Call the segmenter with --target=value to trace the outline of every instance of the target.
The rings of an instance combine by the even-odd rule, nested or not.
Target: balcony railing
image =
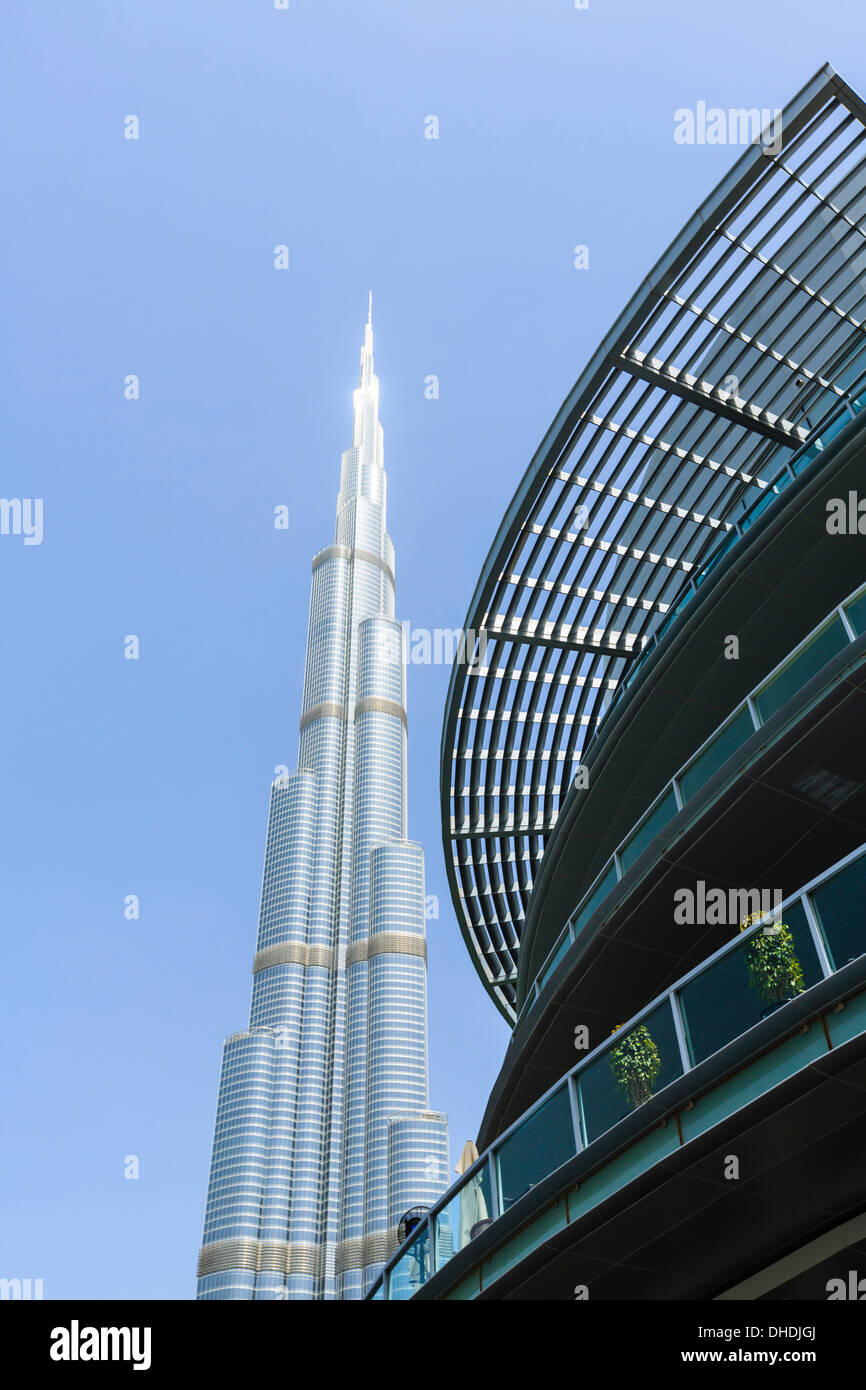
[[[785,900],[774,915],[755,922],[647,1006],[576,1065],[498,1139],[432,1209],[390,1261],[370,1291],[368,1300],[407,1300],[533,1188],[653,1099],[656,1119],[663,1090],[784,1005],[863,954],[866,947],[866,843]],[[764,939],[775,936],[776,943],[765,947]]]
[[[655,836],[723,765],[739,746],[768,720],[792,694],[821,669],[834,655],[866,633],[866,585],[861,586],[829,614],[740,702],[664,787],[625,836],[578,903],[541,966],[518,1015],[518,1023],[531,1011],[552,973],[603,900]]]

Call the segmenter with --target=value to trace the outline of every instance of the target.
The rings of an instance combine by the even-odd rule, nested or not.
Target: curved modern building
[[[380,1299],[615,1299],[826,1298],[829,1284],[866,1260],[866,672],[866,107],[830,68],[823,68],[783,112],[778,144],[750,146],[647,277],[564,402],[511,503],[481,573],[465,627],[487,633],[484,663],[453,668],[442,739],[442,824],[455,907],[483,986],[514,1031],[477,1137],[480,1156],[391,1260],[370,1296]]]
[[[278,776],[272,784],[249,1027],[225,1040],[198,1283],[199,1300],[360,1299],[396,1245],[399,1222],[408,1209],[429,1204],[448,1182],[446,1117],[428,1110],[424,867],[422,847],[406,839],[406,716],[403,630],[394,618],[394,549],[386,527],[386,480],[371,318],[365,329],[351,447],[343,453],[334,542],[314,557],[297,773]]]

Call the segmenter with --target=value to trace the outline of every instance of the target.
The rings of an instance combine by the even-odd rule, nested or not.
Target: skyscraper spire
[[[361,387],[370,386],[374,378],[373,363],[372,297],[372,291],[369,292],[369,300],[368,320],[365,326],[365,334],[361,357]]]
[[[371,294],[354,404],[352,445],[343,453],[334,542],[314,557],[297,772],[272,784],[249,1028],[225,1040],[198,1284],[199,1299],[360,1299],[396,1245],[397,1224],[408,1208],[431,1203],[448,1184],[446,1118],[427,1111],[426,965],[423,850],[406,838],[406,713],[402,629],[394,618],[394,551],[386,526],[386,475],[373,355]]]

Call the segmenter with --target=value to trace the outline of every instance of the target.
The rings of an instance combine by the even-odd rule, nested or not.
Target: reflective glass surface
[[[560,939],[552,956],[538,980],[539,986],[543,986],[546,982],[566,953],[572,943],[569,934],[567,927]]]
[[[619,1030],[622,1035],[615,1044],[587,1066],[578,1076],[586,1143],[590,1142],[633,1112],[658,1091],[682,1074],[682,1067],[670,1003],[666,1000],[633,1028]]]
[[[624,873],[633,864],[659,831],[677,812],[677,805],[673,790],[669,789],[656,806],[629,838],[620,853]]]
[[[735,716],[705,747],[678,778],[683,799],[687,800],[706,782],[711,778],[733,753],[755,730],[748,709],[744,706]]]
[[[796,902],[783,909],[781,924],[768,920],[768,925],[686,984],[679,993],[691,1058],[696,1065],[823,977],[802,905]]]
[[[390,1273],[389,1292],[389,1301],[404,1301],[410,1299],[429,1278],[432,1270],[429,1226],[425,1223],[420,1227],[417,1235]]]
[[[841,968],[866,950],[866,855],[863,855],[815,890],[811,897],[828,949],[831,961],[835,969]]]
[[[580,910],[574,922],[575,936],[580,931],[617,881],[615,866],[612,861],[600,879],[597,886],[592,892]]]
[[[863,635],[866,631],[866,590],[859,597],[846,607],[846,613],[854,629],[858,635]]]
[[[781,708],[784,703],[821,670],[828,661],[848,644],[848,639],[840,619],[836,618],[814,639],[755,696],[755,704],[762,720],[766,721]]]
[[[436,1268],[440,1269],[456,1254],[480,1234],[491,1222],[493,1211],[489,1166],[486,1162],[482,1168],[465,1183],[436,1216]]]
[[[502,1143],[498,1155],[499,1178],[503,1211],[507,1209],[577,1152],[567,1085],[563,1086]]]

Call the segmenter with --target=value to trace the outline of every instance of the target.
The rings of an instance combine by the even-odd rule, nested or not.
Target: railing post
[[[500,1205],[500,1198],[495,1157],[495,1150],[491,1148],[488,1158],[488,1169],[491,1197],[491,1219],[496,1220],[501,1214]]]
[[[823,935],[810,899],[808,894],[804,892],[800,896],[799,900],[802,904],[806,918],[822,971],[825,979],[836,972],[830,961]]]
[[[585,1146],[580,1108],[580,1101],[577,1077],[573,1071],[567,1079],[572,1121],[576,1148],[575,1152],[580,1153]]]
[[[693,1065],[689,1054],[684,1022],[680,1001],[676,990],[672,990],[669,996],[672,1012],[674,1027],[682,1066],[684,1074],[691,1070]]]
[[[428,1214],[427,1218],[428,1230],[428,1254],[429,1272],[427,1276],[428,1281],[436,1273],[436,1240],[435,1221],[432,1214]]]
[[[844,608],[840,605],[836,610],[848,637],[849,642],[854,642],[857,638],[857,634],[855,631],[848,615]]]

